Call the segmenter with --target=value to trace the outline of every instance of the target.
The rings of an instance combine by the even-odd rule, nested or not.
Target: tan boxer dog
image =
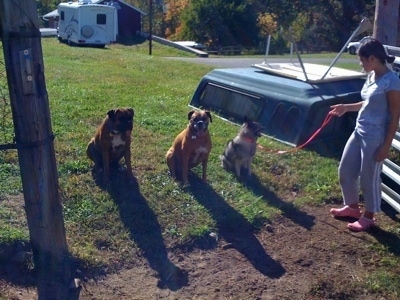
[[[93,168],[96,174],[102,171],[103,175],[103,184],[108,184],[110,181],[110,168],[114,168],[119,169],[120,165],[119,163],[123,156],[127,170],[127,179],[132,181],[133,177],[131,162],[131,151],[130,147],[131,143],[131,132],[133,128],[133,124],[134,110],[131,108],[117,108],[119,109],[109,110],[105,118],[97,129],[94,136],[89,143],[87,147],[87,155],[95,164]]]
[[[207,182],[207,168],[208,158],[212,145],[208,129],[208,125],[212,122],[211,112],[205,110],[197,111],[192,110],[188,114],[189,124],[182,132],[178,134],[174,141],[172,147],[166,152],[166,160],[171,176],[177,180],[181,180],[184,184],[188,184],[188,173],[190,169],[202,163],[202,180]]]

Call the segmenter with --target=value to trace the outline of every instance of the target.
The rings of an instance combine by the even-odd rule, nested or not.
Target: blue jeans
[[[382,139],[374,139],[362,137],[356,132],[353,132],[345,146],[339,166],[338,170],[343,199],[345,205],[357,204],[359,201],[359,193],[360,187],[365,203],[365,210],[374,213],[381,211],[381,176],[383,161],[379,162],[373,158],[377,150],[381,145],[383,141]]]

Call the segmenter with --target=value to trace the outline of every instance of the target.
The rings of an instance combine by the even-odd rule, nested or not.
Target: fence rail
[[[400,166],[390,159],[386,159],[384,162],[382,171],[383,175],[382,192],[382,199],[392,206],[396,210],[400,213]],[[393,139],[392,146],[398,156],[400,149],[400,134],[398,131]]]

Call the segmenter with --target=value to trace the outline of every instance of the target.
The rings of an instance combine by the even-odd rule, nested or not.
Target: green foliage
[[[46,14],[57,8],[58,4],[64,1],[52,0],[36,0],[37,8],[39,16],[45,15]]]
[[[385,271],[379,271],[371,274],[367,277],[366,282],[368,286],[371,291],[378,294],[382,292],[391,295],[400,295],[400,275]],[[392,267],[396,268],[398,265]]]
[[[28,234],[27,223],[25,215],[22,211],[21,203],[18,203],[14,197],[11,197],[11,199],[1,199],[0,202],[1,203],[0,210],[0,245],[11,245],[17,241],[24,241],[28,240]]]
[[[6,225],[7,226],[2,226],[0,229],[0,244],[3,245],[9,245],[15,242],[16,241],[24,241],[28,240],[28,231],[14,226]],[[0,210],[0,212],[0,217],[2,214]]]
[[[182,25],[183,29],[181,35],[182,39],[196,40],[209,43],[211,48],[216,47],[238,45],[249,46],[257,44],[258,31],[256,23],[257,17],[250,4],[242,1],[234,0],[204,0],[202,1],[192,1],[182,14]]]
[[[292,27],[294,39],[307,51],[319,51],[323,49],[339,50],[348,39],[363,17],[368,17],[372,20],[374,16],[373,1],[316,1],[310,3],[306,1],[290,1],[282,0],[278,1],[262,0],[255,1],[212,0],[190,1],[181,16],[181,24],[177,25],[182,28],[179,38],[184,39],[195,40],[209,45],[214,48],[239,44],[245,47],[255,47],[266,38],[257,25],[257,20],[260,15],[266,12],[274,17],[278,27],[287,30]],[[177,28],[172,28],[168,32],[175,32]],[[273,42],[276,38],[273,33]]]

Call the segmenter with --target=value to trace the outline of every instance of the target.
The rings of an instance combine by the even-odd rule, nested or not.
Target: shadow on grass
[[[254,228],[242,215],[225,202],[225,200],[208,185],[203,183],[195,174],[190,174],[190,180],[191,184],[189,189],[200,204],[202,204],[210,213],[217,224],[219,237],[221,237],[235,249],[244,255],[260,273],[271,278],[280,278],[286,272],[282,265],[269,256],[253,232]]]
[[[162,234],[161,228],[156,216],[153,211],[148,205],[146,199],[142,196],[137,181],[127,183],[124,174],[112,182],[108,190],[118,207],[122,222],[124,223],[125,227],[129,229],[131,237],[142,251],[142,256],[148,260],[150,267],[158,273],[159,277],[158,287],[165,288],[175,291],[188,284],[188,279],[187,272],[177,267],[169,260],[167,250],[164,244]]]
[[[399,234],[397,234],[383,230],[379,226],[375,226],[368,230],[368,233],[372,236],[390,252],[397,256],[400,256],[400,238]],[[381,206],[383,212],[390,218],[394,221],[400,222],[399,216],[398,212],[387,203],[383,202]]]
[[[143,37],[139,36],[131,36],[123,37],[119,36],[117,39],[117,43],[127,46],[130,46],[139,45],[147,41],[147,39]]]
[[[378,226],[376,226],[369,229],[368,233],[372,236],[390,252],[397,256],[400,256],[400,240],[399,236],[394,233],[389,232],[382,229]]]
[[[281,210],[284,217],[291,220],[298,225],[303,227],[309,230],[315,225],[315,217],[301,211],[292,204],[281,200],[277,196],[261,183],[258,177],[254,173],[251,176],[245,179],[241,180],[242,184],[250,190],[256,195],[263,197],[270,205],[277,208]]]
[[[21,257],[28,255],[26,254],[31,253],[31,249],[29,241],[16,241],[11,244],[0,244],[0,278],[6,281],[15,285],[28,288],[29,287],[36,287],[35,271],[31,263],[32,259],[27,257]]]
[[[399,222],[400,222],[400,212],[398,212],[388,203],[384,201],[382,201],[381,208],[382,212],[384,213],[390,218],[394,221]]]
[[[34,266],[32,254],[32,248],[29,241],[16,240],[11,244],[0,244],[0,299],[6,299],[2,293],[9,289],[9,284],[23,288],[30,289],[35,289],[37,293],[40,293],[38,287],[40,284],[38,277],[38,271]],[[72,257],[68,257],[70,270],[71,270],[71,279],[80,277],[77,271],[75,271],[78,264],[78,260]],[[82,286],[78,286],[75,288],[70,287],[68,290],[67,299],[72,300],[78,300]],[[42,279],[43,283],[47,290],[47,285],[53,287],[58,284],[54,279],[54,277],[50,277],[45,274],[46,278]],[[43,274],[49,269],[45,268]],[[46,292],[45,291],[42,287],[42,292]],[[38,296],[43,297],[43,295],[39,295]],[[13,297],[12,299],[18,299]]]

